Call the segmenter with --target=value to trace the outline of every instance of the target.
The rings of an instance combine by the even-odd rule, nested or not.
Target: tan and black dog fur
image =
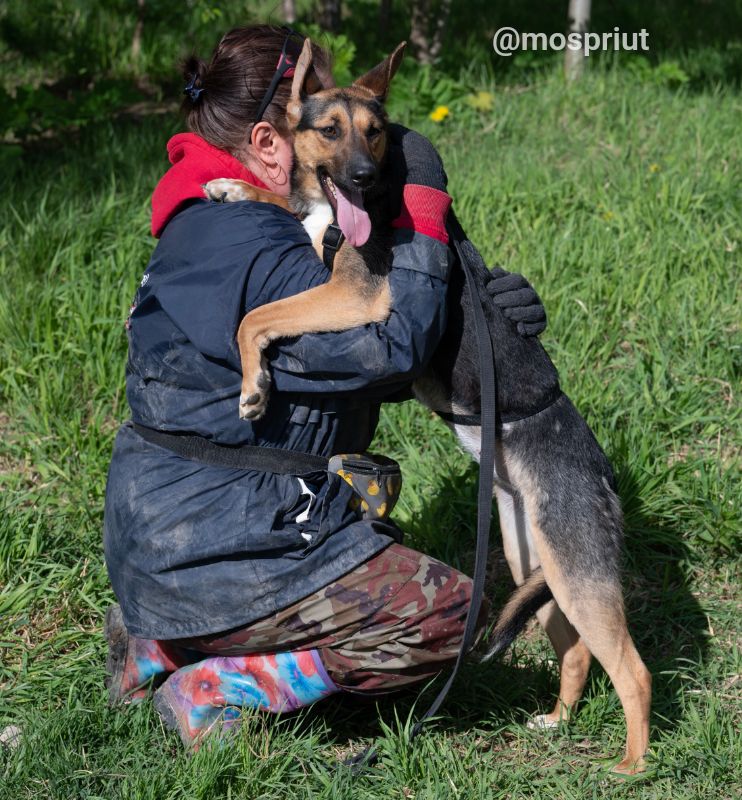
[[[552,712],[533,718],[531,727],[551,727],[568,718],[584,690],[592,653],[606,670],[621,700],[627,724],[626,751],[614,771],[631,774],[642,770],[648,746],[651,678],[629,635],[624,614],[620,570],[623,536],[622,515],[610,464],[584,420],[560,389],[557,372],[537,338],[520,337],[514,326],[491,301],[485,287],[489,272],[451,213],[449,230],[465,251],[492,335],[497,371],[498,434],[496,444],[496,495],[506,557],[518,589],[505,607],[493,631],[488,657],[502,650],[515,636],[527,614],[536,611],[555,649],[560,667],[560,693]],[[288,118],[293,132],[295,160],[289,201],[235,181],[213,181],[206,186],[209,197],[230,200],[248,199],[275,202],[301,216],[317,248],[331,214],[323,184],[326,175],[338,185],[348,185],[348,167],[358,156],[380,166],[385,148],[383,99],[402,54],[402,45],[380,65],[346,89],[325,88],[311,95],[304,91],[312,54],[306,42],[295,72]],[[389,234],[375,225],[369,244],[356,250],[345,243],[336,256],[333,275],[328,284],[256,309],[243,319],[238,334],[244,377],[240,414],[255,419],[265,410],[268,380],[261,352],[273,339],[315,331],[337,331],[388,318],[390,297],[387,279],[390,259]],[[479,459],[480,427],[472,423],[480,412],[480,392],[475,330],[463,270],[454,268],[448,288],[448,319],[446,332],[426,371],[413,385],[417,399],[448,421],[466,450]],[[370,189],[367,207],[374,222],[373,207],[380,201]]]

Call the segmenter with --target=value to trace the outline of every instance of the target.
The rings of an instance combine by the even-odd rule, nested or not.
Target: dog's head
[[[294,138],[294,164],[292,176],[292,189],[298,200],[306,205],[327,199],[335,212],[338,224],[352,246],[362,246],[371,233],[371,222],[365,207],[365,200],[379,181],[379,171],[386,152],[386,129],[387,119],[384,107],[389,85],[400,64],[406,43],[402,43],[381,63],[346,88],[335,88],[329,75],[319,75],[312,70],[311,44],[307,38],[296,65],[290,102],[287,107],[287,119]]]

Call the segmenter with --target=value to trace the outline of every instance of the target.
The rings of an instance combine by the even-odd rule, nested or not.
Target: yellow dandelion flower
[[[649,171],[652,175],[660,171],[660,167],[658,163],[653,163],[649,165]]]
[[[606,221],[609,221],[613,220],[615,215],[612,211],[606,211],[602,214],[602,218]]]
[[[445,118],[449,116],[450,112],[449,108],[443,105],[439,105],[433,112],[431,112],[429,116],[432,121],[437,122],[442,122]]]

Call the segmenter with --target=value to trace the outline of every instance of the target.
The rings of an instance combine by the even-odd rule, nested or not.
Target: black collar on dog
[[[337,223],[337,221],[334,217],[332,223],[328,226],[322,239],[323,257],[323,262],[328,269],[332,271],[335,256],[345,240],[345,236]]]
[[[498,426],[509,423],[517,422],[528,419],[541,413],[549,408],[557,402],[564,395],[558,386],[556,391],[547,396],[542,403],[532,410],[525,414],[517,412],[508,414],[498,412],[497,423]],[[452,412],[435,410],[435,413],[445,421],[454,425],[471,426],[477,426],[481,425],[481,415],[477,414],[460,414]]]

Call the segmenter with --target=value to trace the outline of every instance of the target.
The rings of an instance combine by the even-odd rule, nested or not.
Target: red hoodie
[[[215,178],[240,179],[260,188],[269,188],[263,182],[235,158],[225,151],[210,144],[196,134],[184,133],[170,138],[167,147],[169,159],[173,165],[159,182],[152,196],[152,211],[151,230],[154,237],[159,237],[170,219],[177,213],[184,202],[194,199],[205,199],[202,185]],[[449,242],[444,220],[452,200],[447,193],[427,186],[407,184],[403,190],[401,215],[392,223],[392,227],[411,229],[445,243]]]
[[[202,186],[210,180],[218,178],[240,179],[260,188],[268,188],[264,183],[235,158],[225,151],[213,146],[194,133],[183,133],[170,138],[167,146],[168,156],[172,166],[159,182],[152,196],[152,208],[151,233],[158,238],[171,218],[177,213],[184,202],[193,199],[205,199]]]

